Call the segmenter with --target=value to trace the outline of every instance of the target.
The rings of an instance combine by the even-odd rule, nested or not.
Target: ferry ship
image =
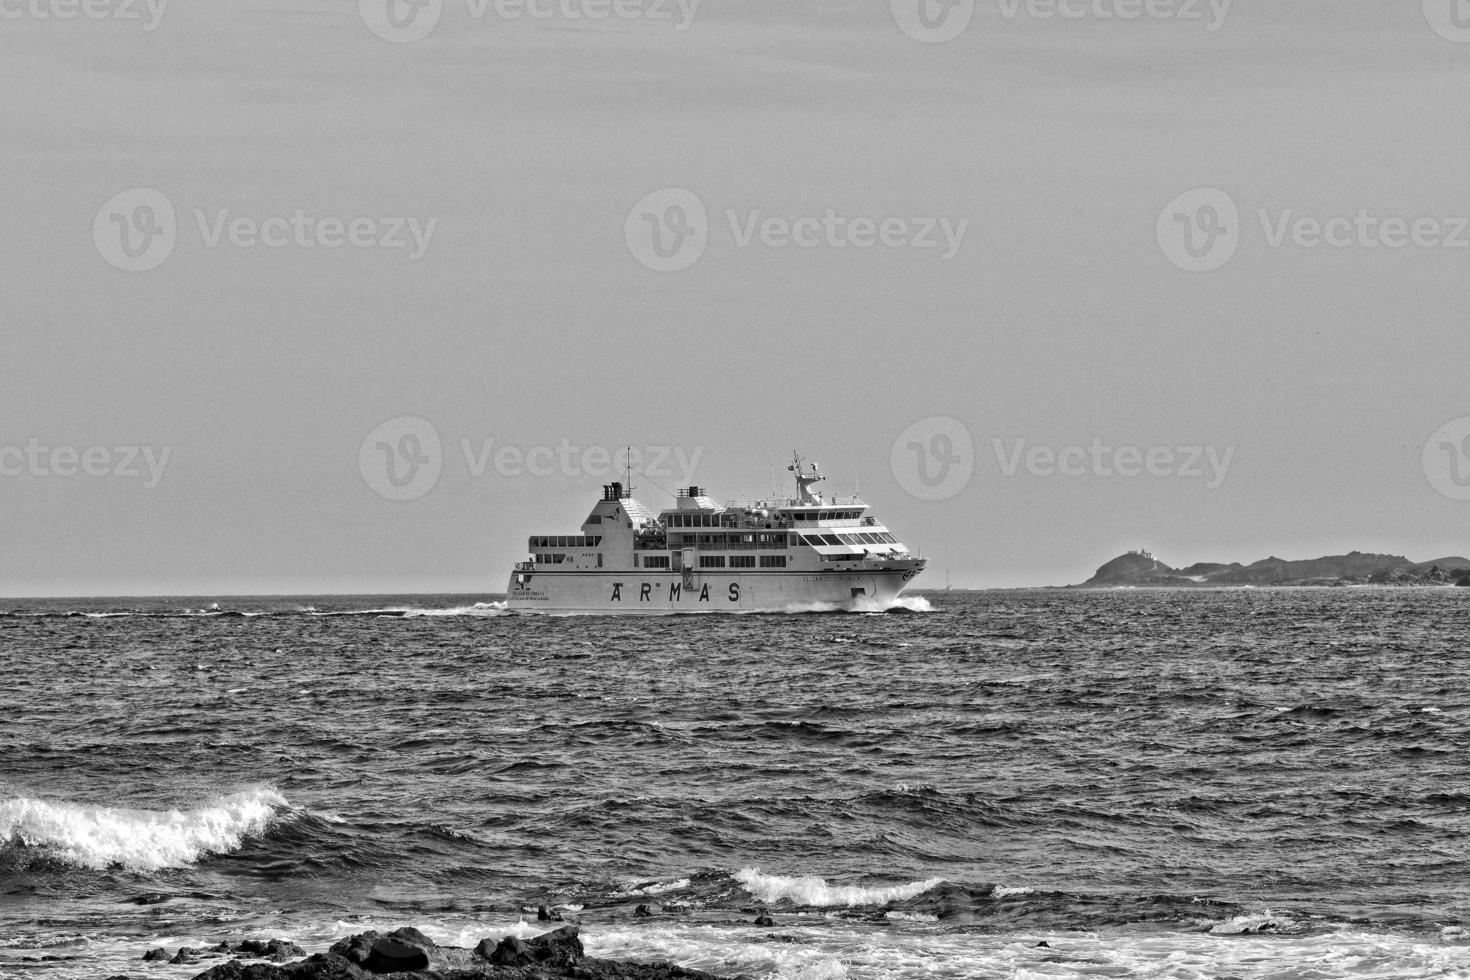
[[[530,536],[529,559],[515,564],[507,589],[507,609],[525,612],[627,614],[764,611],[812,608],[880,609],[890,605],[925,566],[926,559],[914,555],[872,514],[858,495],[825,497],[811,489],[823,479],[816,466],[795,455],[787,469],[794,474],[797,496],[717,505],[701,486],[678,490],[674,507],[655,513],[633,498],[631,483],[608,483],[577,534]]]

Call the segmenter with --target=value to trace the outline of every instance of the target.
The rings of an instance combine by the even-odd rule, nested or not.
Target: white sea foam
[[[435,608],[412,606],[392,606],[345,610],[305,611],[306,615],[326,618],[348,616],[393,616],[403,618],[442,617],[495,617],[509,614],[506,601],[493,602],[480,602],[465,606]]]
[[[750,894],[764,902],[771,903],[784,899],[800,905],[830,907],[880,904],[910,899],[942,883],[944,879],[936,878],[901,885],[876,887],[830,885],[823,879],[815,877],[787,877],[763,874],[759,868],[744,868],[733,876]]]
[[[508,614],[507,603],[503,602],[480,602],[473,605],[440,609],[430,608],[410,608],[402,610],[405,618],[470,616],[494,617]]]
[[[1003,898],[1021,895],[1026,895],[1035,893],[1033,888],[1022,886],[1017,886],[1013,887],[997,885],[992,890],[991,897],[998,898]]]
[[[1268,909],[1261,912],[1238,915],[1227,921],[1213,925],[1209,932],[1218,935],[1239,935],[1266,932],[1288,933],[1297,929],[1295,921],[1287,917],[1275,914]]]
[[[691,883],[688,877],[662,883],[656,882],[649,883],[636,887],[630,887],[625,890],[612,893],[612,897],[620,897],[649,896],[661,894],[689,887]]]
[[[926,597],[918,595],[901,595],[887,602],[881,602],[875,599],[859,599],[853,605],[853,610],[859,612],[881,613],[899,609],[903,609],[912,612],[928,613],[935,611],[933,606]]]
[[[16,841],[76,864],[100,870],[117,864],[137,871],[189,865],[208,853],[225,853],[238,849],[244,837],[263,831],[288,801],[271,788],[253,788],[217,798],[195,809],[151,810],[57,802],[21,797],[0,801],[0,841]]]

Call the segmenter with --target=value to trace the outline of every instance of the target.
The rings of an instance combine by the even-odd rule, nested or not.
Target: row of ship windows
[[[787,557],[783,555],[701,555],[699,561],[699,568],[785,568],[787,564]],[[648,555],[641,557],[641,567],[653,569],[669,569],[671,565],[670,555]],[[634,567],[639,567],[640,556],[634,555]]]
[[[801,543],[813,546],[832,545],[844,545],[855,546],[869,544],[898,544],[897,540],[888,532],[855,532],[836,534],[807,534],[800,537]]]
[[[669,528],[721,527],[735,520],[735,514],[716,513],[668,514],[664,516],[665,526]],[[837,520],[857,520],[861,515],[861,510],[822,510],[820,511],[806,511],[784,512],[782,516],[786,516],[793,520],[809,522]]]
[[[670,547],[698,547],[708,549],[738,550],[757,549],[783,549],[787,547],[789,536],[783,532],[753,532],[729,534],[686,533],[669,535]]]
[[[700,568],[752,568],[757,567],[757,556],[760,568],[786,568],[786,555],[733,555],[729,556],[719,555],[700,555]]]
[[[531,536],[528,550],[534,551],[541,548],[593,548],[599,546],[603,536],[565,535],[553,535],[551,536]]]
[[[571,556],[564,553],[532,553],[531,558],[537,564],[560,564],[571,560]],[[603,555],[599,552],[596,557],[596,567],[600,568],[603,567]]]

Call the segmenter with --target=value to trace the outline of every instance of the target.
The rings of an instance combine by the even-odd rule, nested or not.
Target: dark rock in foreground
[[[327,953],[313,955],[299,962],[282,965],[244,964],[236,960],[213,967],[197,976],[193,980],[369,980],[381,976],[435,980],[610,980],[721,980],[715,975],[666,963],[636,963],[587,957],[575,924],[529,939],[507,936],[499,940],[485,938],[473,950],[439,946],[416,929],[404,927],[382,936],[373,930],[340,940]]]

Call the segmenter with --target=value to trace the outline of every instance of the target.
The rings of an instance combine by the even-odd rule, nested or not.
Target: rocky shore
[[[1248,564],[1199,562],[1183,568],[1171,567],[1144,550],[1123,554],[1099,567],[1091,579],[1072,588],[1150,587],[1155,588],[1212,588],[1373,585],[1378,586],[1470,586],[1470,559],[1456,556],[1416,563],[1402,556],[1352,552],[1342,555],[1292,561],[1271,557]]]
[[[328,951],[291,962],[283,961],[303,956],[304,951],[285,940],[252,940],[202,949],[184,948],[171,956],[163,949],[148,951],[144,960],[186,964],[208,956],[230,955],[236,957],[199,973],[193,980],[369,980],[380,977],[431,980],[648,980],[752,980],[747,976],[728,978],[663,962],[643,963],[587,957],[577,925],[567,925],[533,938],[485,938],[474,949],[438,945],[414,927],[402,927],[385,934],[367,930],[338,941]]]

